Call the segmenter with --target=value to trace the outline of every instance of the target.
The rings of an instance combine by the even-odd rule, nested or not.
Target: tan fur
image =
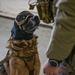
[[[11,75],[29,75],[29,71],[24,61],[20,58],[16,57],[12,57],[9,61],[9,67],[6,68],[8,74]],[[39,75],[40,71],[40,61],[37,53],[35,56],[34,70],[34,75]],[[7,66],[6,63],[5,66]],[[9,68],[10,71],[8,71]]]
[[[7,75],[25,75],[29,75],[29,70],[30,68],[31,71],[33,69],[34,71],[34,75],[39,75],[40,71],[40,67],[41,65],[38,52],[37,51],[37,40],[38,39],[34,38],[28,41],[23,40],[19,41],[10,39],[9,41],[8,39],[6,46],[9,50],[8,51],[8,55],[6,56],[10,56],[11,54],[11,59],[10,57],[9,61],[5,62],[4,65],[6,71]],[[17,49],[19,48],[15,46],[12,46],[12,43],[16,43],[19,47],[19,45],[23,48],[18,47],[22,50]],[[26,57],[32,58],[32,59],[28,61]],[[29,69],[28,68],[27,65],[28,63],[29,67]],[[6,74],[0,74],[1,75],[6,75]],[[15,48],[16,50],[17,51],[14,50]],[[16,55],[17,53],[18,55]],[[22,46],[23,45],[25,46]],[[18,53],[19,51],[19,54]],[[34,67],[34,70],[33,68]]]

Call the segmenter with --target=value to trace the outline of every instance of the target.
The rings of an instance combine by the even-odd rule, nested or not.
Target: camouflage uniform
[[[72,73],[68,74],[71,75],[75,75],[75,69],[74,71],[75,67],[75,52],[74,48],[75,44],[75,0],[58,0],[58,2],[56,4],[57,10],[54,24],[52,32],[50,41],[48,46],[47,53],[46,53],[48,58],[53,59],[59,60],[64,62],[60,65],[66,66],[64,65],[65,63],[67,67],[68,64],[70,67],[71,69],[72,67]],[[66,62],[63,61],[67,59],[68,59],[66,64]],[[62,75],[64,75],[63,73]]]

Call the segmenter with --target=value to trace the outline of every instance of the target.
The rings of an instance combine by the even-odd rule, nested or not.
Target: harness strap
[[[34,75],[34,68],[35,60],[35,56],[31,56],[33,57],[23,58],[22,59],[24,60],[25,64],[29,70],[29,75]]]
[[[10,59],[11,59],[12,55],[9,55],[6,57],[1,61],[0,60],[0,65],[4,64],[6,62]]]
[[[29,75],[34,75],[34,70],[30,70],[32,71],[29,71]]]

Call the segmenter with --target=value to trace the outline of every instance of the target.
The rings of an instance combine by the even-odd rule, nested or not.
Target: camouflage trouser
[[[75,70],[73,70],[73,68],[65,62],[62,62],[60,66],[59,74],[57,75],[75,75]]]

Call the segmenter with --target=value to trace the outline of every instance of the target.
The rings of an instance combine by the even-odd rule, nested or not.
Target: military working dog
[[[40,62],[38,50],[37,45],[38,44],[37,39],[39,37],[34,34],[35,31],[38,27],[40,23],[39,17],[36,15],[34,15],[28,11],[23,11],[19,13],[16,17],[14,21],[14,24],[11,30],[11,36],[7,42],[6,44],[6,48],[8,48],[8,52],[6,56],[7,57],[9,57],[9,60],[4,63],[2,67],[3,67],[2,75],[3,73],[3,75],[7,74],[5,75],[39,75],[40,71]],[[5,72],[5,74],[4,74],[3,72]]]

